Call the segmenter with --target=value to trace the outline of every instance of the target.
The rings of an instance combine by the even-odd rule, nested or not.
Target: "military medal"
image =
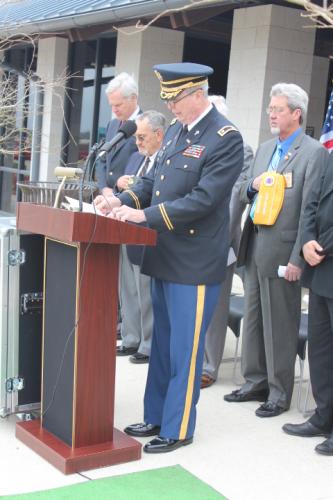
[[[186,148],[183,153],[183,156],[191,157],[195,158],[199,158],[201,157],[204,150],[205,150],[205,146],[199,145],[195,145],[195,144]]]

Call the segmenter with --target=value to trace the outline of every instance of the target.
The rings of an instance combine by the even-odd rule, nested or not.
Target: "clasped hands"
[[[105,195],[99,195],[95,198],[94,203],[95,207],[103,214],[110,218],[126,222],[126,221],[130,222],[139,223],[146,221],[146,218],[143,210],[134,209],[125,205],[121,205],[121,201],[113,193],[109,193]]]

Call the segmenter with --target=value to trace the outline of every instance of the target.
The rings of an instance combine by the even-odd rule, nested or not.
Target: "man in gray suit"
[[[253,153],[250,146],[244,144],[244,164],[240,175],[233,188],[229,205],[230,217],[230,223],[229,227],[230,235],[230,246],[228,260],[227,272],[213,317],[206,333],[204,359],[201,381],[201,389],[206,388],[212,385],[217,379],[219,367],[222,359],[227,331],[230,296],[232,285],[233,276],[236,264],[236,258],[239,246],[241,234],[241,217],[247,204],[240,200],[239,191],[241,183],[245,178],[245,175],[253,159]],[[228,111],[224,96],[209,96],[209,100],[213,103],[218,111],[223,115],[227,117]]]
[[[241,402],[255,400],[265,402],[256,411],[257,417],[272,417],[280,414],[289,408],[294,384],[294,369],[297,347],[301,307],[301,289],[299,283],[303,265],[300,253],[301,249],[299,221],[314,181],[319,174],[323,158],[327,153],[319,142],[304,134],[301,127],[307,113],[308,97],[306,92],[297,85],[280,83],[273,86],[270,95],[271,99],[267,112],[269,116],[271,132],[279,137],[266,142],[260,146],[247,179],[242,184],[240,191],[241,198],[244,202],[255,204],[263,173],[268,170],[284,174],[286,185],[282,210],[273,226],[253,225],[251,209],[244,226],[239,253],[239,265],[245,265],[245,309],[243,331],[242,370],[245,382],[241,388],[225,396],[225,400],[231,402]],[[283,276],[278,276],[279,266]]]
[[[120,274],[120,299],[122,318],[121,330],[122,344],[117,347],[117,356],[130,356],[130,361],[137,364],[149,363],[153,326],[153,315],[151,299],[151,278],[141,273],[140,269],[143,247],[121,245]],[[153,172],[155,159],[163,141],[166,122],[164,115],[151,109],[140,115],[136,119],[137,130],[135,135],[138,151],[131,156],[125,169],[125,174],[117,179],[117,187],[119,192],[129,188],[131,182],[145,175],[149,175]]]

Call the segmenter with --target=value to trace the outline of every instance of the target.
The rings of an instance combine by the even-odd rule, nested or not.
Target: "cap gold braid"
[[[186,89],[200,86],[203,84],[208,83],[208,79],[206,78],[202,79],[202,77],[201,76],[199,81],[193,82],[193,78],[190,79],[191,81],[180,86],[176,87],[168,87],[167,84],[174,83],[176,83],[176,81],[170,82],[161,82],[161,88],[160,97],[163,99],[169,99],[173,97],[175,97],[181,92]]]

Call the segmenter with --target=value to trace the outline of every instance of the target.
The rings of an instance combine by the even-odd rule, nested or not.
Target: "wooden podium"
[[[60,470],[66,474],[139,459],[141,455],[141,443],[114,428],[115,359],[118,298],[118,265],[120,244],[156,245],[156,232],[147,228],[125,223],[88,213],[72,212],[29,203],[19,203],[17,210],[17,228],[45,236],[43,330],[42,360],[41,419],[17,423],[15,436]]]

